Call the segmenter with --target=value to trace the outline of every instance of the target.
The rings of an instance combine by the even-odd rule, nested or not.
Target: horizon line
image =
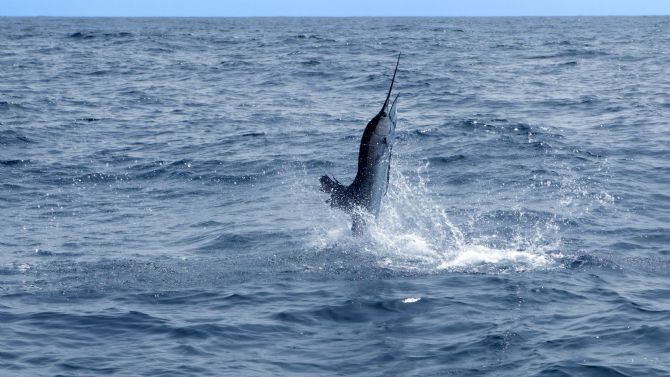
[[[573,14],[551,15],[532,14],[528,15],[406,15],[356,15],[340,16],[318,15],[246,15],[242,16],[238,15],[216,15],[212,16],[196,15],[162,15],[158,16],[146,15],[4,15],[0,14],[0,18],[25,18],[29,17],[40,18],[241,18],[239,19],[248,18],[508,18],[531,17],[555,18],[568,17],[668,17],[670,14]]]

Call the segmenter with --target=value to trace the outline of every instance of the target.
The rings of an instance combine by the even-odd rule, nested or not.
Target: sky
[[[118,16],[141,17],[240,17],[263,16],[575,16],[598,15],[670,15],[670,0],[229,0],[228,0],[0,0],[0,16]]]

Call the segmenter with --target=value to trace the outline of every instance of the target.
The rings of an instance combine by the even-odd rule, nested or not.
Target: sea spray
[[[327,223],[315,228],[317,234],[312,246],[331,249],[336,248],[373,255],[379,267],[408,271],[435,272],[447,269],[477,272],[487,271],[536,269],[550,267],[557,256],[552,251],[557,249],[557,243],[545,244],[542,232],[552,227],[537,226],[527,237],[516,233],[512,238],[501,240],[494,234],[484,237],[467,237],[460,227],[477,227],[477,218],[466,224],[455,224],[450,218],[445,208],[430,189],[428,175],[429,164],[422,164],[411,174],[402,174],[402,162],[392,164],[390,189],[384,199],[380,215],[376,220],[363,212],[360,216],[367,216],[368,231],[362,238],[351,235],[349,216],[332,210],[325,210],[328,214],[322,218]]]

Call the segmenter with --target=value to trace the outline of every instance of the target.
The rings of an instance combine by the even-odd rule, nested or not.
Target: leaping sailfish
[[[357,173],[352,183],[348,186],[341,185],[337,180],[325,175],[320,178],[321,190],[330,194],[330,203],[332,207],[339,208],[351,214],[353,219],[352,230],[355,235],[361,234],[365,226],[361,211],[366,211],[376,218],[379,212],[382,198],[386,193],[389,185],[391,153],[395,137],[395,130],[397,122],[396,107],[398,96],[390,103],[391,95],[399,63],[400,55],[399,53],[390,87],[382,108],[368,123],[362,136],[359,152]]]

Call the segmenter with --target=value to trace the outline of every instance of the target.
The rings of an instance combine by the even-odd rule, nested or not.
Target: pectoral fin
[[[331,207],[339,208],[343,210],[348,211],[351,209],[353,201],[350,188],[341,184],[337,180],[326,175],[325,175],[320,178],[321,190],[330,194],[331,195],[330,202]]]

